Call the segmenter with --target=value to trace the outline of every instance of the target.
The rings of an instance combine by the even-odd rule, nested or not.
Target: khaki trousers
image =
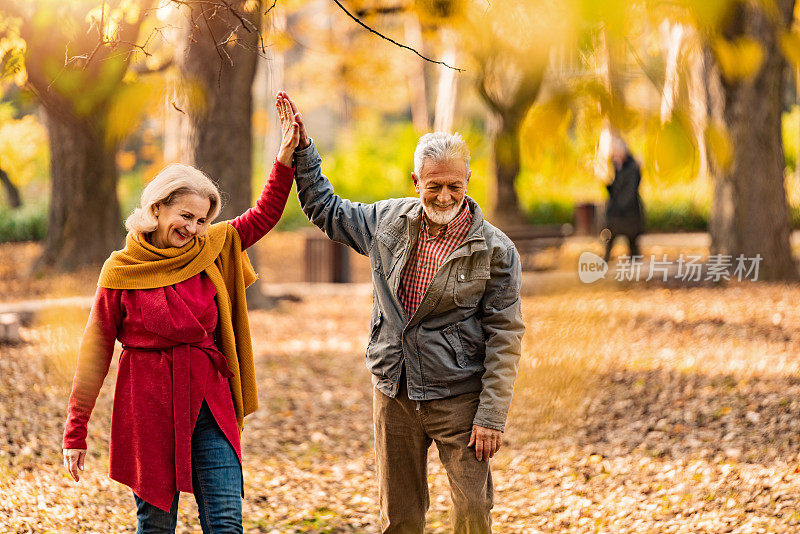
[[[475,392],[444,399],[417,402],[409,399],[406,391],[405,380],[401,380],[401,389],[397,397],[393,399],[374,388],[373,411],[376,459],[379,489],[381,532],[388,534],[423,534],[426,512],[430,504],[427,480],[427,453],[432,442],[436,443],[440,459],[448,475],[453,506],[451,516],[456,534],[485,534],[491,532],[490,510],[493,504],[493,485],[488,461],[481,462],[476,459],[474,448],[468,447],[474,417],[477,410],[479,393]]]

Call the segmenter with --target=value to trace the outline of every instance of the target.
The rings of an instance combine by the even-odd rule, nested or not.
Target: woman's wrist
[[[278,163],[279,162],[287,167],[292,167],[293,149],[281,147],[281,148],[277,156]]]

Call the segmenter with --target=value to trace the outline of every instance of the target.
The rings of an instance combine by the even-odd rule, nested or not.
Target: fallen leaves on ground
[[[570,288],[525,297],[523,307],[528,332],[504,445],[493,462],[496,533],[571,532],[703,532],[797,532],[800,528],[800,318],[796,310],[800,287],[750,283],[721,288],[674,289],[647,285]],[[372,447],[371,382],[363,361],[370,311],[370,296],[326,294],[283,303],[278,309],[251,313],[261,408],[246,420],[243,438],[245,489],[245,531],[275,533],[378,532],[377,495]],[[82,326],[86,311],[44,317],[23,330],[27,345],[0,348],[0,525],[9,532],[134,532],[135,516],[131,490],[107,479],[107,440],[115,368],[108,377],[90,424],[90,458],[80,484],[68,480],[60,461],[60,440],[70,381],[63,355]],[[431,506],[427,532],[449,532],[447,479],[432,446],[430,460]],[[181,495],[178,533],[200,531],[192,495]]]

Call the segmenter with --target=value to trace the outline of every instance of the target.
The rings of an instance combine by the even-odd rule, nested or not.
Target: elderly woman
[[[614,177],[612,182],[606,185],[609,195],[606,211],[605,227],[601,235],[605,242],[605,248],[604,261],[609,262],[614,241],[620,235],[627,237],[630,258],[640,255],[640,250],[638,244],[639,237],[644,232],[644,217],[641,199],[638,192],[641,180],[640,168],[623,139],[616,135],[611,136],[610,157],[614,167]]]
[[[242,480],[240,434],[245,416],[257,409],[257,395],[244,289],[257,278],[244,251],[274,227],[283,212],[293,179],[292,154],[299,141],[298,123],[282,119],[282,140],[279,154],[257,205],[233,220],[210,224],[221,210],[220,194],[212,181],[200,171],[187,165],[169,165],[144,188],[140,205],[125,222],[129,232],[124,249],[113,253],[102,268],[94,303],[81,344],[63,440],[64,465],[75,481],[79,480],[86,454],[87,424],[111,361],[115,339],[122,343],[114,398],[110,442],[110,477],[132,488],[137,506],[138,532],[175,532],[179,491],[193,492],[197,502],[203,532],[242,532]],[[288,104],[279,107],[279,113],[292,117]]]

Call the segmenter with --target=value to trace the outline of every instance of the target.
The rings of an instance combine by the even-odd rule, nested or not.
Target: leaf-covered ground
[[[650,285],[567,287],[525,295],[524,312],[528,330],[504,446],[492,463],[496,486],[495,531],[500,533],[543,532],[800,532],[800,358],[800,287],[749,283],[726,287],[668,288]],[[371,290],[363,285],[318,292],[303,290],[301,302],[283,302],[277,310],[251,313],[261,408],[247,420],[243,440],[245,480],[244,514],[246,532],[377,532],[377,497],[371,441],[371,384],[362,359],[367,336]],[[90,425],[90,456],[84,478],[78,485],[67,479],[60,462],[60,438],[77,343],[87,311],[65,310],[44,314],[23,330],[26,345],[0,348],[0,530],[14,532],[134,532],[135,521],[131,491],[107,478],[107,443],[114,369],[108,377]],[[433,447],[430,461],[431,509],[428,516],[429,532],[447,532],[449,499],[446,479]],[[182,495],[178,533],[199,531],[192,495]],[[19,296],[35,292],[24,285],[48,283],[19,279]],[[4,245],[0,256],[14,255],[17,246]]]

